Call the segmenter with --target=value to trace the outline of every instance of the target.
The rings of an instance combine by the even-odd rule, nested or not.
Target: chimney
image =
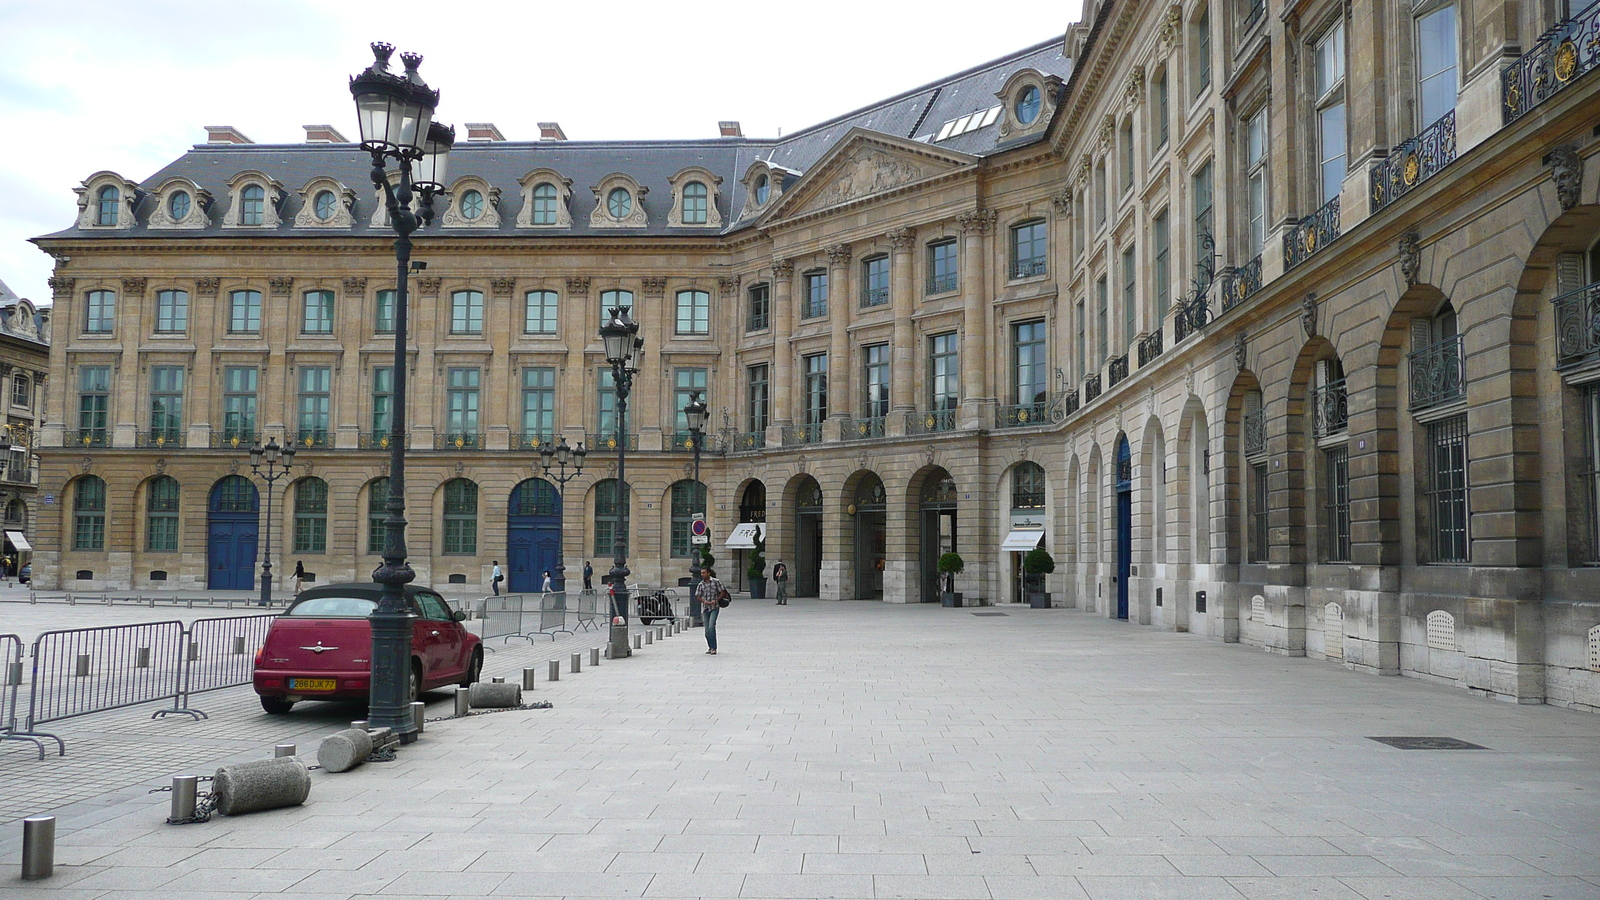
[[[255,143],[233,126],[204,126],[208,136],[207,143],[216,144],[250,144]]]
[[[466,123],[467,135],[467,141],[474,141],[503,142],[507,139],[494,123]]]
[[[342,144],[350,142],[333,126],[325,124],[321,125],[304,125],[306,143],[338,143]]]
[[[568,139],[558,122],[540,122],[538,124],[540,131],[540,141],[564,141]]]
[[[735,138],[743,136],[741,126],[738,121],[719,121],[720,136],[726,138],[733,137]]]

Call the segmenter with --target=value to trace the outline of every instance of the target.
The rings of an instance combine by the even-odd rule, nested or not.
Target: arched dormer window
[[[175,177],[164,180],[155,190],[155,202],[150,213],[147,226],[152,229],[200,229],[209,224],[208,212],[212,199],[209,193],[187,178]]]
[[[743,219],[758,215],[781,196],[788,182],[799,176],[798,172],[764,161],[759,161],[746,170],[741,182],[744,187],[744,201],[738,218]]]
[[[78,227],[95,230],[132,228],[136,224],[134,208],[139,196],[138,185],[111,171],[101,171],[89,177],[77,189],[79,209]]]
[[[1003,139],[1042,132],[1052,118],[1063,82],[1058,76],[1047,74],[1031,68],[1025,68],[1012,74],[1003,87],[995,95],[1001,102],[1003,111],[1000,117],[1000,134]]]
[[[601,180],[592,190],[596,198],[596,206],[591,215],[590,226],[596,228],[623,228],[644,227],[648,225],[648,218],[643,201],[648,189],[626,174],[614,173]]]
[[[102,226],[116,226],[119,220],[120,190],[114,186],[108,185],[100,188],[97,193],[96,218],[95,224]]]
[[[516,222],[518,228],[569,228],[572,223],[570,209],[572,180],[564,178],[553,169],[541,168],[532,171],[519,180],[522,194],[522,207]]]
[[[236,175],[228,182],[231,198],[230,206],[222,221],[225,228],[277,228],[281,223],[278,206],[283,191],[282,184],[258,171],[246,171]]]
[[[680,171],[669,180],[673,190],[673,205],[668,222],[670,227],[719,227],[723,224],[719,207],[721,195],[719,187],[722,180],[709,171],[699,167],[692,167]]]
[[[347,229],[353,227],[356,192],[335,179],[324,177],[317,177],[309,180],[298,192],[301,206],[294,219],[294,227],[299,228]]]
[[[464,176],[453,183],[450,192],[450,204],[443,216],[443,226],[447,228],[468,228],[489,229],[498,228],[501,222],[498,206],[501,191],[477,176]]]

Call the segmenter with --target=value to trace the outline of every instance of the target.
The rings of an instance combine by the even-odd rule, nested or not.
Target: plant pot
[[[766,582],[765,576],[758,578],[750,578],[748,581],[748,586],[751,599],[764,599]]]
[[[948,608],[960,608],[963,604],[963,594],[959,592],[950,592],[946,591],[941,593],[940,597],[941,605]]]
[[[1036,591],[1029,591],[1027,596],[1030,608],[1039,609],[1048,609],[1052,607],[1050,595],[1048,592]]]

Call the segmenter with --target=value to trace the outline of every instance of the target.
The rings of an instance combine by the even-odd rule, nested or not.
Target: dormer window
[[[498,228],[500,224],[498,209],[500,191],[478,176],[464,176],[453,183],[450,192],[451,202],[443,217],[443,226],[448,227],[470,227],[484,229]]]
[[[245,225],[258,226],[264,224],[265,214],[265,190],[258,185],[252,185],[245,188],[241,193],[241,203],[240,224]]]
[[[275,228],[281,224],[279,206],[283,195],[282,184],[258,170],[247,170],[237,174],[228,181],[231,202],[222,222],[224,228]],[[311,205],[313,193],[302,193],[304,219],[311,221],[308,209]]]
[[[592,187],[596,205],[590,216],[590,226],[595,228],[644,227],[649,224],[647,211],[643,203],[649,190],[627,174],[613,173],[605,177]]]
[[[531,221],[533,225],[553,225],[557,223],[557,210],[558,194],[555,186],[549,183],[541,183],[533,191],[533,207]]]
[[[167,204],[167,210],[170,218],[175,221],[179,221],[187,217],[192,207],[192,198],[187,191],[180,190],[173,193],[169,198]]]
[[[483,215],[484,201],[482,193],[476,190],[466,190],[460,198],[460,208],[462,218],[468,221],[475,221]]]
[[[1054,111],[1063,86],[1062,78],[1030,68],[1024,68],[1013,73],[994,96],[1001,101],[1004,114],[999,117],[999,131],[1002,139],[1023,135],[1040,133],[1047,125]]]
[[[105,226],[114,226],[118,224],[118,207],[120,203],[120,190],[113,186],[106,186],[101,188],[97,194],[97,207],[95,224]]]
[[[705,224],[707,220],[707,200],[708,192],[705,184],[697,181],[685,185],[683,196],[682,217],[684,224]]]
[[[553,169],[541,168],[532,171],[520,178],[522,204],[517,216],[516,225],[521,228],[535,227],[544,228],[570,227],[572,223],[570,211],[570,197],[571,180],[563,177]]]
[[[1031,85],[1024,89],[1017,99],[1014,107],[1014,111],[1017,121],[1024,126],[1030,125],[1037,120],[1042,105],[1041,94],[1037,86]]]
[[[86,179],[76,188],[78,213],[77,226],[84,229],[129,229],[138,224],[133,210],[141,195],[138,185],[110,171],[100,171]]]
[[[718,204],[721,179],[713,173],[695,165],[679,171],[669,179],[673,194],[673,206],[668,215],[668,227],[720,227],[723,223]]]
[[[313,213],[318,221],[326,222],[335,215],[337,208],[337,199],[331,190],[323,190],[316,194],[313,203]]]
[[[633,201],[631,193],[627,189],[619,187],[608,192],[606,204],[608,212],[615,219],[622,219],[631,214]]]
[[[766,204],[770,194],[770,180],[767,174],[762,174],[757,177],[755,183],[754,192],[756,203],[763,206]]]

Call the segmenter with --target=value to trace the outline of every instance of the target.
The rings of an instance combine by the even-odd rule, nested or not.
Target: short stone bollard
[[[665,635],[665,627],[658,627],[656,630],[656,640],[662,640]]]
[[[643,640],[643,636],[636,634],[633,637],[633,649],[638,650],[642,649]]]
[[[370,734],[366,731],[353,728],[338,732],[324,739],[318,749],[318,762],[325,770],[336,773],[347,771],[365,762],[373,750],[373,742]]]
[[[522,669],[522,686],[524,691],[531,691],[535,689],[536,669],[531,667]]]
[[[53,873],[56,817],[52,816],[27,817],[23,821],[22,880],[40,880],[50,877]]]
[[[491,683],[496,684],[501,684],[505,683],[505,678],[497,676],[491,678]]]
[[[216,809],[221,815],[230,816],[251,812],[303,804],[310,794],[311,782],[308,768],[295,757],[277,759],[263,759],[220,768],[214,777],[212,792],[217,799]],[[326,767],[319,751],[319,761]]]
[[[482,709],[487,708],[514,708],[521,704],[520,685],[501,682],[487,684],[480,682],[469,687],[469,701],[472,708]]]
[[[350,723],[349,728],[357,730],[366,731],[368,728],[368,722],[365,720],[355,720]]]
[[[600,648],[590,648],[589,655],[590,653],[589,662],[590,666],[593,667],[600,665]]]
[[[644,643],[648,645],[653,644],[654,636],[654,632],[647,630],[643,633]]]
[[[559,681],[560,673],[559,661],[551,659],[548,663],[548,680],[552,682]]]
[[[421,701],[413,701],[410,705],[413,723],[416,734],[420,735],[424,732],[425,724],[425,703]]]
[[[603,649],[603,655],[605,659],[611,659],[612,657],[610,644],[606,644]]]
[[[581,653],[573,653],[570,657],[569,671],[574,674],[580,673],[582,668]]]
[[[293,757],[297,755],[297,745],[293,743],[281,743],[275,745],[273,757],[278,758]]]
[[[457,686],[454,696],[454,716],[461,717],[467,716],[470,712],[470,688]]]

